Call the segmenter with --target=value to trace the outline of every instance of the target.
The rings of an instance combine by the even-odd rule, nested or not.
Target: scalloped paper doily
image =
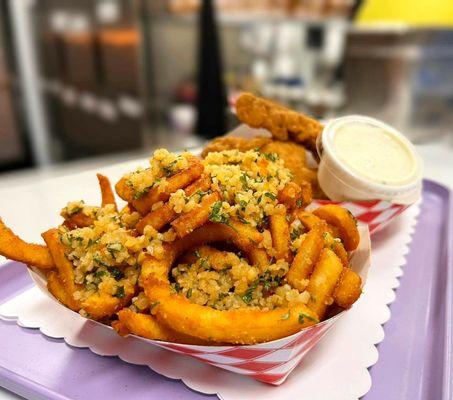
[[[129,363],[149,366],[153,370],[169,378],[180,379],[189,387],[202,393],[216,394],[223,400],[252,399],[292,399],[303,396],[312,400],[323,399],[338,400],[357,399],[367,393],[371,386],[371,379],[368,368],[378,361],[376,345],[384,339],[383,324],[391,318],[388,306],[395,298],[394,290],[399,284],[398,278],[402,275],[405,259],[420,210],[419,205],[414,205],[385,229],[374,236],[372,244],[372,262],[363,294],[353,308],[340,319],[322,341],[306,357],[303,364],[295,369],[284,384],[278,387],[271,387],[248,378],[204,364],[190,358],[164,350],[133,337],[121,338],[116,333],[65,309],[50,299],[35,286],[0,306],[0,317],[9,320],[14,319],[21,327],[39,329],[46,336],[62,339],[71,346],[89,349],[99,355],[117,356]]]

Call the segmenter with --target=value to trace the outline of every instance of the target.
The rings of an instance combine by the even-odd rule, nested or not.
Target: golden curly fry
[[[109,204],[113,204],[115,206],[115,210],[117,208],[114,193],[111,186],[109,179],[105,176],[101,174],[98,173],[97,176],[100,187],[102,199],[102,207]]]
[[[208,221],[211,210],[211,206],[215,203],[221,199],[219,194],[216,191],[203,197],[200,204],[196,205],[194,209],[180,216],[171,223],[171,225],[174,229],[178,237],[181,238],[185,236]]]
[[[312,212],[307,211],[303,210],[296,210],[295,213],[296,216],[307,229],[310,230],[317,224],[326,224],[326,231],[330,233],[334,238],[339,238],[339,230],[335,226],[329,225],[326,221],[321,218],[317,216]]]
[[[120,299],[106,293],[100,292],[94,294],[90,296],[84,301],[80,302],[81,308],[86,311],[90,318],[97,320],[114,315],[118,311],[127,305],[133,297],[135,292],[134,288],[125,286],[125,296]]]
[[[362,282],[361,277],[350,268],[344,268],[341,275],[340,279],[337,285],[333,294],[333,298],[335,303],[341,307],[347,309],[351,307],[354,303],[360,296],[362,292],[361,286]]]
[[[192,249],[181,258],[181,262],[191,264],[196,262],[198,258],[204,258],[209,264],[212,269],[216,271],[220,271],[229,268],[233,265],[240,263],[240,259],[234,252],[221,251],[215,248],[205,245],[203,245]]]
[[[125,296],[120,299],[105,293],[97,293],[90,296],[84,301],[76,301],[73,294],[82,287],[74,282],[74,271],[72,263],[66,258],[64,245],[60,241],[58,235],[58,229],[51,229],[41,234],[48,247],[58,272],[58,279],[52,278],[51,286],[54,296],[64,304],[76,311],[83,309],[87,312],[92,319],[101,319],[112,315],[117,311],[125,306],[131,299],[135,292],[135,288],[129,287],[124,287],[125,292]],[[59,281],[67,295],[63,296],[61,292],[61,285],[59,287]]]
[[[80,308],[79,304],[74,300],[72,296],[69,295],[59,277],[57,272],[50,271],[47,277],[47,287],[50,293],[61,303],[65,306],[73,310],[74,311],[78,312]]]
[[[323,127],[318,121],[307,116],[289,109],[283,106],[265,99],[256,96],[250,93],[244,93],[237,99],[236,106],[237,115],[240,121],[254,128],[264,128],[271,132],[273,136],[277,139],[285,141],[291,139],[304,145],[313,152],[316,152],[316,140],[318,136],[322,131]]]
[[[289,262],[292,258],[292,254],[290,250],[290,233],[288,221],[286,219],[286,213],[284,214],[275,214],[269,217],[269,221],[270,231],[272,239],[272,243],[275,250],[275,259],[284,259]]]
[[[319,257],[324,246],[324,234],[326,230],[325,224],[318,224],[313,227],[313,229],[308,232],[299,249],[294,259],[286,276],[288,283],[295,288],[301,291],[307,288],[308,280]]]
[[[345,268],[349,266],[349,258],[348,254],[343,245],[339,239],[335,238],[328,232],[326,232],[324,236],[325,242],[326,247],[329,247],[339,258],[342,262],[342,263]]]
[[[332,304],[333,300],[332,296],[343,269],[341,261],[335,253],[331,249],[324,248],[321,253],[320,257],[311,275],[307,290],[310,294],[309,308],[315,312],[320,319],[324,318],[325,313],[328,305]]]
[[[266,311],[247,309],[220,311],[213,308],[192,303],[184,296],[177,294],[172,294],[170,284],[151,278],[148,282],[145,291],[152,301],[158,302],[154,309],[158,321],[172,327],[181,333],[195,336],[203,340],[221,343],[244,344],[252,344],[270,341],[291,335],[309,326],[313,325],[319,321],[317,315],[304,304],[299,304],[289,307],[275,309],[271,311]]]
[[[172,206],[168,203],[166,203],[155,210],[150,211],[148,214],[137,223],[136,228],[139,233],[142,234],[145,227],[148,225],[152,226],[154,229],[159,230],[177,218],[178,214],[174,211]],[[211,185],[211,181],[208,175],[204,174],[197,180],[185,188],[185,196],[190,196],[198,192],[205,192],[209,189]]]
[[[313,214],[324,220],[329,224],[338,228],[338,233],[347,251],[352,251],[356,249],[360,240],[360,236],[357,227],[356,220],[350,211],[340,206],[332,204],[328,204],[320,207],[312,212]]]
[[[126,184],[126,180],[124,177],[114,186],[119,196],[124,200],[132,204],[132,205],[141,215],[146,215],[154,204],[160,201],[167,201],[170,197],[170,195],[180,189],[183,189],[201,176],[204,168],[200,161],[200,159],[194,156],[188,157],[189,167],[177,173],[166,180],[166,184],[163,190],[157,186],[150,190],[139,199],[135,199],[133,190]]]
[[[58,229],[50,229],[42,234],[42,236],[47,245],[54,262],[59,274],[59,277],[66,291],[71,298],[74,298],[74,292],[80,289],[79,285],[76,285],[74,281],[74,272],[72,263],[66,258],[64,245],[60,242],[58,234]]]
[[[307,205],[311,203],[312,199],[311,192],[311,186],[306,182],[301,186],[294,182],[289,182],[278,194],[278,199],[280,203],[284,204],[289,211],[297,209],[304,209]]]
[[[248,139],[246,138],[230,136],[226,136],[224,137],[218,137],[209,142],[201,153],[201,157],[204,158],[211,152],[218,152],[226,150],[238,150],[242,152],[254,149],[260,149],[265,145],[272,141],[272,139],[267,137],[257,137]]]
[[[167,246],[165,259],[161,260],[149,257],[143,262],[140,281],[150,301],[157,304],[152,308],[158,321],[186,335],[192,335],[204,340],[242,344],[250,344],[277,339],[294,333],[317,322],[317,316],[304,305],[300,304],[287,308],[264,311],[246,309],[221,311],[192,303],[184,296],[172,292],[168,275],[174,261],[182,253],[188,249],[200,244],[230,240],[252,260],[257,257],[252,254],[260,251],[249,237],[242,234],[248,230],[249,234],[253,228],[248,228],[240,233],[236,230],[221,224],[208,224],[196,230],[182,239]]]
[[[93,218],[84,214],[82,211],[81,211],[72,215],[65,219],[64,223],[62,224],[71,230],[78,228],[81,228],[91,226],[93,223]]]
[[[120,329],[124,335],[127,332],[129,332],[142,337],[153,340],[158,340],[170,342],[190,344],[201,345],[209,344],[207,342],[189,335],[185,335],[177,332],[170,328],[158,322],[154,316],[147,314],[136,313],[126,308],[118,312],[118,317],[121,325],[114,329]]]
[[[50,253],[47,247],[42,245],[26,243],[11,231],[12,230],[5,225],[0,217],[0,254],[9,259],[42,269],[50,269],[54,268],[54,263]]]

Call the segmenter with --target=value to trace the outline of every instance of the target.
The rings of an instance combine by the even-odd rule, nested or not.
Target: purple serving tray
[[[385,326],[385,340],[378,346],[379,362],[370,369],[373,385],[365,400],[399,400],[406,399],[453,400],[452,381],[453,373],[452,347],[453,255],[453,213],[451,195],[447,189],[431,181],[424,182],[422,209],[395,302],[391,304],[392,318]],[[111,399],[189,399],[216,398],[195,392],[185,386],[181,381],[168,379],[155,373],[147,367],[128,364],[116,357],[99,357],[87,349],[73,348],[61,340],[47,338],[37,330],[21,328],[16,323],[0,320],[0,385],[29,399]],[[33,284],[23,265],[15,262],[0,267],[0,303],[18,294]],[[375,240],[385,240],[385,230],[375,235]]]

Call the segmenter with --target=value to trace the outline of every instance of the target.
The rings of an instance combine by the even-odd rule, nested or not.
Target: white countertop
[[[83,192],[83,197],[88,204],[91,199],[95,201],[98,195],[91,172],[84,172],[99,169],[108,174],[112,181],[120,176],[120,172],[131,168],[136,164],[142,163],[147,156],[141,153],[119,155],[100,159],[92,159],[59,165],[43,170],[34,170],[10,173],[0,177],[0,214],[25,240],[37,240],[41,231],[45,230],[45,227],[57,223],[58,211],[67,201],[79,199]],[[434,143],[415,145],[424,162],[425,172],[425,177],[443,184],[453,190],[453,136],[450,138],[446,137]],[[0,400],[22,398],[4,389],[0,388]],[[65,177],[78,173],[77,185],[65,185]],[[114,165],[118,163],[122,165]]]

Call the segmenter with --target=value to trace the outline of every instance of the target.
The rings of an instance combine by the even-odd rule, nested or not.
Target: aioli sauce
[[[401,141],[396,137],[382,128],[363,122],[349,122],[338,127],[334,135],[333,142],[334,152],[340,160],[354,172],[377,183],[396,186],[406,184],[413,177],[416,165],[415,161],[412,154],[403,141]]]

